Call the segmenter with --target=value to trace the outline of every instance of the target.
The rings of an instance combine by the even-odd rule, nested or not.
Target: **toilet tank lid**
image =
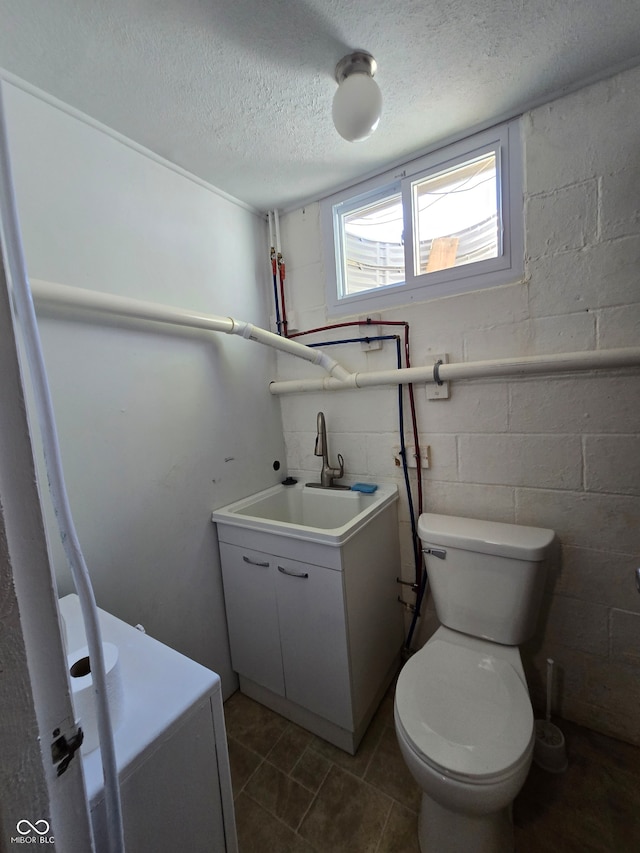
[[[419,536],[423,543],[446,546],[529,561],[540,561],[544,559],[545,553],[554,538],[555,534],[553,530],[505,523],[428,513],[420,514],[418,525]]]

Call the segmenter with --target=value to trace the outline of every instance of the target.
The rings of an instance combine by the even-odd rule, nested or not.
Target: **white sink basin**
[[[391,502],[397,499],[397,489],[395,485],[382,485],[372,495],[356,491],[315,488],[299,483],[291,486],[278,485],[216,510],[212,513],[212,520],[218,524],[222,523],[319,542],[338,545],[346,541]]]

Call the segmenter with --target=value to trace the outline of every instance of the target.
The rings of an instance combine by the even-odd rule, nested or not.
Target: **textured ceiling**
[[[294,0],[0,0],[0,67],[258,209],[285,208],[309,200],[451,137],[592,79],[640,61],[640,2],[633,0]],[[358,47],[370,51],[378,62],[377,80],[384,96],[383,116],[377,132],[364,143],[350,144],[339,138],[330,120],[336,62],[345,54]]]

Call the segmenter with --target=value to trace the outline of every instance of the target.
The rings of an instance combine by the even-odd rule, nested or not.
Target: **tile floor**
[[[383,701],[355,756],[350,756],[238,692],[224,704],[233,782],[240,853],[418,853],[417,823],[420,795],[400,756],[393,726],[393,695],[391,690]],[[548,774],[534,765],[514,808],[516,853],[637,853],[640,849],[640,750],[565,721],[557,721],[565,734],[570,763],[566,774]]]

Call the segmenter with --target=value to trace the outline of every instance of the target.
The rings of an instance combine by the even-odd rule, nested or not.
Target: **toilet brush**
[[[547,658],[547,674],[546,719],[535,721],[535,740],[533,760],[543,769],[555,773],[562,773],[567,769],[568,763],[564,736],[561,730],[550,721],[551,715],[551,703],[554,661]]]

